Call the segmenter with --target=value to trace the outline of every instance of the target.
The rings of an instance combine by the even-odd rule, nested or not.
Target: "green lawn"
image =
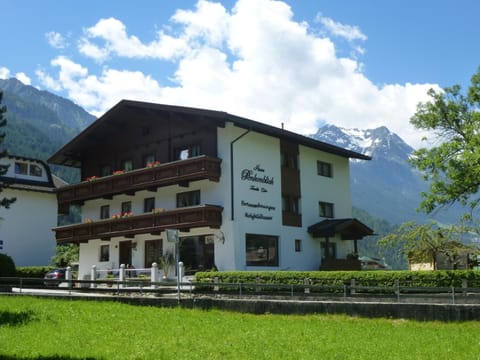
[[[480,359],[480,322],[447,323],[381,319],[367,319],[333,315],[310,315],[306,316],[280,315],[256,315],[225,312],[134,306],[112,302],[42,299],[23,296],[0,296],[0,359],[82,359],[86,358],[105,359],[370,359]]]

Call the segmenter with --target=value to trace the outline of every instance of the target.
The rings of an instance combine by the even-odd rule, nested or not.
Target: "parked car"
[[[44,285],[47,286],[57,286],[66,279],[66,269],[62,268],[58,268],[50,271],[44,276]]]

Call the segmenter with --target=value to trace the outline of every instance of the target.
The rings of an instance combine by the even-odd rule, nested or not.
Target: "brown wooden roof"
[[[330,219],[324,220],[312,225],[308,228],[308,232],[314,237],[333,237],[337,234],[340,234],[343,240],[356,240],[361,239],[366,236],[373,235],[374,231],[370,228],[358,220],[354,218],[347,218],[345,219]]]
[[[161,114],[167,115],[175,113],[195,117],[205,121],[214,122],[218,126],[224,126],[226,122],[233,122],[235,126],[293,142],[342,157],[366,160],[371,160],[369,156],[312,139],[312,138],[245,118],[229,114],[225,112],[194,108],[151,103],[127,100],[122,100],[94,122],[82,132],[51,156],[48,162],[53,164],[81,167],[81,155],[84,149],[93,146],[107,136],[111,136],[112,131],[121,131],[125,122],[135,120],[139,126],[158,119]]]

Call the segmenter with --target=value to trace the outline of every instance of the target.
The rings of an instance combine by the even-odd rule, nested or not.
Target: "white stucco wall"
[[[143,199],[150,197],[155,197],[155,208],[176,209],[176,193],[196,190],[200,190],[201,203],[223,206],[221,229],[193,229],[188,233],[182,233],[181,236],[194,235],[224,234],[225,242],[214,241],[215,265],[221,270],[276,270],[280,269],[317,270],[321,261],[321,243],[325,239],[314,239],[307,232],[308,227],[322,220],[319,216],[319,201],[334,203],[334,212],[335,218],[351,217],[351,207],[349,177],[349,160],[341,157],[299,145],[299,162],[301,193],[300,205],[302,218],[302,227],[282,226],[281,168],[280,139],[264,135],[234,126],[227,122],[226,127],[218,127],[218,157],[222,159],[220,180],[218,183],[205,180],[190,183],[188,187],[172,186],[158,188],[156,192],[140,191],[133,196],[122,195],[114,196],[113,200],[101,199],[87,201],[82,208],[83,217],[98,221],[101,205],[110,205],[110,215],[121,213],[121,202],[131,201],[134,215],[143,214]],[[110,247],[110,261],[106,263],[99,263],[99,251],[100,239],[81,245],[81,255],[80,273],[89,274],[92,264],[96,264],[101,269],[118,268],[118,245],[120,241],[131,240],[137,242],[137,249],[133,253],[132,262],[136,268],[143,266],[144,260],[144,240],[163,238],[164,250],[175,245],[166,242],[165,233],[158,236],[148,234],[135,236],[134,239],[113,238],[109,241]],[[246,233],[278,236],[279,250],[279,265],[274,267],[258,267],[246,266]],[[337,243],[337,256],[341,258],[353,250],[353,242],[334,238],[329,240]],[[317,160],[333,164],[333,178],[322,177],[317,174]],[[300,252],[295,252],[295,239],[301,240],[302,248]],[[233,183],[231,174],[232,166],[230,161],[231,149],[233,149]],[[257,180],[246,177],[242,178],[242,173],[249,172],[252,177],[257,176]],[[231,193],[232,185],[234,210],[232,215],[232,198]],[[268,182],[257,181],[265,176]]]
[[[16,202],[11,205],[10,209],[0,208],[0,238],[4,243],[2,252],[10,256],[14,259],[16,266],[37,266],[48,265],[52,256],[55,254],[55,249],[56,243],[54,233],[52,230],[57,224],[57,205],[55,193],[43,193],[30,191],[11,189],[7,189],[2,192],[2,197],[17,197]]]

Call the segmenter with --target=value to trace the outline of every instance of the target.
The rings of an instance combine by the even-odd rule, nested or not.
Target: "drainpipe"
[[[231,179],[231,219],[233,222],[234,218],[234,179],[233,152],[233,146],[235,142],[236,142],[246,135],[252,130],[248,129],[247,131],[243,133],[232,141],[231,140],[230,147],[230,157],[231,175],[230,173]]]

